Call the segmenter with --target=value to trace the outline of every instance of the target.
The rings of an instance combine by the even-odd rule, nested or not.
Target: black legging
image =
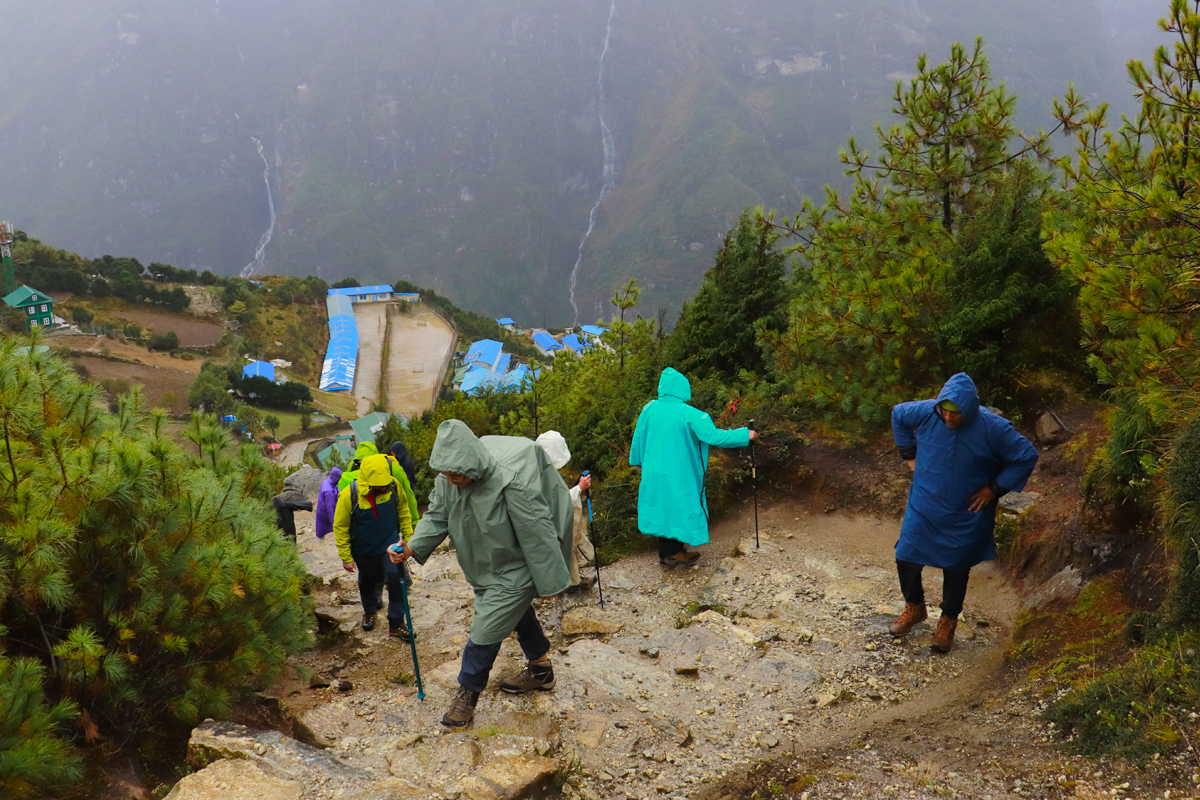
[[[967,588],[970,568],[963,570],[943,570],[943,598],[940,607],[944,615],[955,620],[961,613]],[[924,604],[925,600],[922,579],[923,565],[912,562],[897,560],[896,563],[903,597],[907,603]]]
[[[677,554],[684,551],[686,548],[684,544],[678,540],[662,537],[657,537],[658,547],[658,551],[660,559],[671,559]]]

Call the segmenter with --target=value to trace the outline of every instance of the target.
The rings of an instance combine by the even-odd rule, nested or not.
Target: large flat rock
[[[604,693],[633,702],[642,702],[671,690],[674,686],[674,679],[657,667],[634,656],[627,655],[616,648],[596,640],[584,639],[571,645],[567,656],[556,661],[555,668],[564,672],[564,676],[558,678],[559,683],[570,683],[586,686]]]
[[[202,725],[194,729],[188,744],[188,761],[199,768],[219,759],[244,759],[257,765],[266,773],[275,777],[308,782],[314,775],[323,775],[325,780],[355,782],[369,778],[369,773],[349,766],[322,750],[300,742],[275,731],[261,731],[233,723],[206,720]]]
[[[457,783],[455,788],[470,800],[514,800],[528,795],[548,783],[558,769],[558,762],[554,759],[533,755],[514,755],[491,761]]]
[[[180,780],[167,796],[167,800],[300,800],[303,794],[303,786],[299,781],[270,775],[257,764],[244,759],[222,759]]]

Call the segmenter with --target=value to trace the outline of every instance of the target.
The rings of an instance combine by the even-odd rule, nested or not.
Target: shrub
[[[45,692],[57,709],[79,708],[74,732],[111,739],[116,735],[143,741],[172,727],[228,714],[234,702],[273,680],[289,657],[309,644],[310,602],[301,592],[305,571],[293,547],[277,535],[268,502],[282,475],[252,447],[236,449],[213,417],[195,416],[182,435],[192,444],[185,451],[165,432],[166,414],[144,410],[138,389],[119,398],[113,416],[96,410],[100,388],[83,383],[66,363],[48,354],[15,355],[17,339],[0,343],[0,530],[0,583],[5,589],[0,621],[12,659],[34,659],[47,666]],[[0,751],[0,765],[13,754]],[[21,681],[32,689],[32,676]]]
[[[95,316],[86,308],[82,306],[77,306],[72,309],[72,319],[76,324],[85,325],[91,323]]]
[[[156,334],[151,336],[148,341],[148,346],[150,350],[165,351],[176,350],[179,346],[179,341],[175,332],[170,331],[163,335]]]
[[[124,326],[123,332],[125,337],[128,339],[140,339],[142,332],[138,325],[130,323]]]

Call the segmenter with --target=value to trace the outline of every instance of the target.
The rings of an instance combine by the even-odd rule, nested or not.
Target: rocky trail
[[[1187,778],[1196,765],[1183,760],[1157,775],[1070,757],[1053,748],[1051,732],[1039,718],[1043,697],[1005,669],[1003,659],[1022,600],[989,564],[974,571],[954,650],[943,656],[929,651],[941,576],[926,573],[932,618],[901,641],[888,636],[886,626],[901,609],[892,550],[899,523],[795,501],[760,509],[760,548],[755,548],[752,514],[746,506],[713,523],[713,540],[698,565],[683,571],[665,571],[648,551],[603,569],[604,609],[595,590],[542,605],[538,613],[551,640],[557,687],[551,692],[509,697],[494,688],[499,678],[520,668],[522,656],[514,638],[505,643],[471,728],[453,732],[439,723],[453,693],[470,622],[472,595],[451,552],[441,550],[416,571],[411,597],[426,699],[418,700],[408,646],[388,637],[385,623],[364,634],[354,577],[342,571],[332,540],[316,540],[306,516],[298,513],[302,553],[315,577],[323,644],[298,661],[298,670],[270,692],[290,722],[290,736],[211,721],[194,731],[189,751],[193,765],[212,764],[180,782],[171,798],[460,798],[575,797],[586,798],[795,798],[942,797],[1186,797],[1165,787],[1166,772]]]

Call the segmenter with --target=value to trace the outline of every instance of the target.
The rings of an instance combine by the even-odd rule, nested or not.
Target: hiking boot
[[[660,558],[660,565],[672,567],[690,566],[700,559],[700,553],[693,551],[680,551],[673,556],[668,558]]]
[[[474,692],[460,686],[452,701],[449,709],[441,720],[443,725],[455,728],[464,727],[472,721],[479,696],[479,692]]]
[[[580,582],[571,586],[566,589],[566,593],[575,594],[586,592],[590,590],[595,585],[596,581],[595,576],[589,576],[585,577],[581,577]]]
[[[551,664],[547,661],[542,663],[529,662],[524,669],[512,677],[502,680],[499,685],[500,689],[507,693],[516,694],[522,694],[533,690],[546,691],[553,689],[555,680]]]
[[[361,625],[363,631],[371,631],[375,626],[378,612],[372,612],[370,613],[364,613]]]
[[[927,619],[927,612],[925,604],[906,603],[903,613],[894,621],[890,624],[888,630],[890,634],[896,637],[907,635],[915,625]]]
[[[405,643],[410,643],[412,639],[406,626],[392,624],[389,620],[389,637],[395,637]]]
[[[952,647],[958,619],[943,615],[940,619],[935,633],[932,638],[931,643],[931,649],[937,652],[946,653],[950,651]]]

